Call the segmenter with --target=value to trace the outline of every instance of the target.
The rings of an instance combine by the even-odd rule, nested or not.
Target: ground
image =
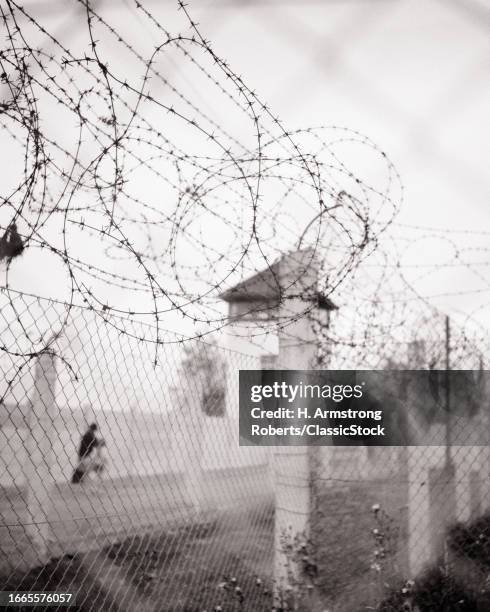
[[[52,508],[50,515],[50,554],[57,557],[63,554],[88,550],[96,545],[100,547],[112,541],[118,533],[139,533],[156,524],[169,524],[184,520],[189,516],[189,506],[182,494],[182,487],[176,486],[170,477],[161,475],[135,478],[129,477],[99,482],[93,480],[83,485],[58,484],[53,489],[51,498]],[[23,565],[24,557],[29,562],[30,548],[21,523],[28,523],[23,489],[11,488],[3,490],[0,499],[0,571],[12,570]]]
[[[65,556],[27,574],[21,572],[11,575],[9,581],[2,580],[3,589],[73,590],[77,592],[77,610],[84,612],[104,609],[120,612],[155,610],[159,612],[202,612],[223,604],[228,612],[239,610],[243,612],[265,612],[271,609],[271,571],[272,565],[273,507],[269,505],[232,513],[228,512],[215,518],[125,539],[108,546],[104,550]]]

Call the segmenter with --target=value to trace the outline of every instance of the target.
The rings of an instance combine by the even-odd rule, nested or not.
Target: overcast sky
[[[462,0],[325,1],[321,2],[226,2],[204,3],[209,7],[199,11],[199,21],[217,46],[290,126],[333,124],[349,126],[369,135],[388,153],[400,172],[405,188],[405,200],[398,219],[402,223],[448,229],[486,231],[487,235],[452,234],[462,252],[462,260],[486,264],[475,266],[477,274],[463,268],[442,272],[419,286],[425,295],[445,292],[481,290],[486,292],[435,302],[446,308],[459,307],[471,309],[488,303],[490,284],[488,251],[471,251],[476,246],[489,248],[490,208],[488,204],[488,77],[488,3]],[[404,263],[445,263],[455,253],[445,240],[429,240],[422,231],[412,233],[423,238]],[[398,235],[408,236],[403,229],[397,228]]]
[[[190,0],[188,8],[204,36],[213,41],[213,47],[290,129],[318,126],[345,126],[368,135],[394,161],[404,186],[404,199],[397,221],[390,231],[394,246],[392,265],[396,265],[399,255],[405,276],[420,294],[447,312],[459,310],[489,324],[490,277],[488,184],[485,179],[488,151],[486,62],[488,57],[488,4],[478,0],[386,0],[300,1]],[[39,2],[25,3],[30,12],[81,53],[88,43],[80,3]],[[96,10],[124,33],[126,38],[150,49],[161,42],[161,35],[144,20],[132,0],[98,1]],[[233,121],[223,100],[190,81],[186,69],[170,56],[162,59],[166,78],[191,91],[194,99],[216,122]],[[47,285],[41,270],[46,268],[41,255],[36,267],[25,259],[10,280],[26,290],[43,293]],[[180,28],[173,3],[143,2],[166,29]],[[54,111],[50,116],[60,139],[65,128]],[[63,273],[53,272],[49,279],[56,288],[62,284]],[[190,143],[192,138],[180,133],[181,142]],[[349,164],[355,170],[357,159],[354,154]],[[168,328],[173,326],[174,320],[168,316]]]

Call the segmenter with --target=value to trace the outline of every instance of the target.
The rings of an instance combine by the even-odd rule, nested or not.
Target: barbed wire
[[[80,302],[106,312],[154,319],[157,344],[162,316],[175,311],[192,324],[219,329],[227,323],[226,315],[215,308],[217,296],[243,277],[271,267],[281,254],[295,248],[301,235],[301,247],[311,247],[323,262],[330,245],[344,256],[330,267],[329,291],[333,291],[376,243],[377,237],[393,219],[401,192],[399,177],[386,155],[368,137],[341,127],[289,130],[204,39],[183,2],[174,7],[184,16],[182,33],[171,34],[142,2],[134,4],[162,42],[146,54],[100,15],[90,2],[79,2],[87,17],[82,51],[70,48],[16,2],[7,2],[2,17],[10,45],[1,53],[3,90],[10,92],[3,104],[2,128],[19,152],[23,150],[21,177],[15,186],[3,193],[3,231],[15,223],[25,248],[25,261],[39,248],[55,256],[64,273],[67,306]],[[211,103],[226,101],[240,132],[210,117],[188,91],[165,78],[159,61],[174,54],[203,80]],[[347,146],[367,150],[383,163],[381,187],[360,178],[348,167],[338,149]],[[54,108],[59,109],[68,128],[62,136],[48,123]],[[128,293],[121,301],[132,301],[136,291],[142,296],[133,307],[120,306],[107,287]],[[11,286],[18,260],[7,259],[6,288]],[[135,65],[121,73],[120,52]],[[89,256],[93,244],[102,257],[96,261]],[[123,274],[113,270],[124,262]]]
[[[16,278],[36,267],[37,254],[48,253],[66,309],[65,321],[74,305],[87,307],[117,327],[118,316],[153,322],[154,336],[145,339],[157,347],[171,341],[163,330],[176,314],[187,328],[182,338],[205,337],[230,323],[219,297],[242,279],[267,270],[272,283],[279,287],[275,264],[284,254],[299,249],[310,249],[320,268],[320,293],[341,302],[343,312],[336,314],[342,334],[320,331],[334,345],[355,347],[360,355],[369,335],[390,337],[413,302],[425,318],[435,296],[486,293],[490,283],[480,270],[488,265],[486,244],[461,248],[456,239],[458,234],[486,237],[486,231],[440,229],[399,223],[395,217],[404,196],[400,176],[384,151],[366,135],[342,126],[289,129],[204,38],[184,1],[166,8],[165,21],[144,2],[127,3],[144,24],[144,36],[126,32],[123,20],[108,21],[96,4],[83,0],[74,2],[83,18],[76,40],[66,41],[19,3],[9,0],[1,12],[8,43],[0,55],[3,96],[0,120],[2,130],[11,143],[12,172],[3,194],[0,225],[5,236],[14,223],[25,252],[19,257],[5,257],[7,293],[16,286]],[[467,268],[480,286],[422,295],[414,286],[435,270]],[[257,339],[289,326],[287,306],[280,316],[243,324],[244,333]],[[449,253],[443,262],[410,262],[410,250],[443,237]],[[30,357],[49,347],[43,342],[22,351]],[[309,298],[305,300],[303,316],[318,319]],[[249,316],[263,307],[251,301]],[[177,67],[169,79],[167,63]],[[292,287],[301,279],[291,278]]]

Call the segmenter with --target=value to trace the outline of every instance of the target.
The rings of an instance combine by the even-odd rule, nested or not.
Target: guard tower
[[[277,363],[281,333],[280,329],[286,330],[291,326],[297,327],[298,321],[291,323],[295,318],[303,314],[305,319],[315,318],[321,325],[328,326],[330,322],[330,313],[337,309],[331,300],[318,291],[318,281],[319,265],[311,248],[284,255],[270,266],[222,293],[219,297],[228,304],[228,326],[227,343],[229,348],[259,357],[263,369],[274,369],[276,362],[282,369],[299,369],[301,366],[287,365],[284,361],[283,354]],[[285,337],[280,348],[284,348]],[[293,354],[292,360],[297,361]]]

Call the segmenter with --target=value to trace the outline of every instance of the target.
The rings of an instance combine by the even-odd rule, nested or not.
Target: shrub
[[[441,567],[432,567],[420,576],[415,582],[413,590],[413,605],[421,612],[433,612],[437,610],[439,612],[475,612],[479,608],[476,600],[454,577],[449,574],[445,573]]]
[[[449,548],[457,554],[473,560],[484,568],[490,568],[490,513],[488,513],[478,519],[467,525],[458,523],[449,530],[447,541]]]
[[[474,594],[470,592],[451,574],[445,572],[442,566],[435,566],[428,569],[415,580],[406,582],[402,588],[394,590],[385,598],[377,608],[377,612],[475,612],[480,609],[477,599]]]

